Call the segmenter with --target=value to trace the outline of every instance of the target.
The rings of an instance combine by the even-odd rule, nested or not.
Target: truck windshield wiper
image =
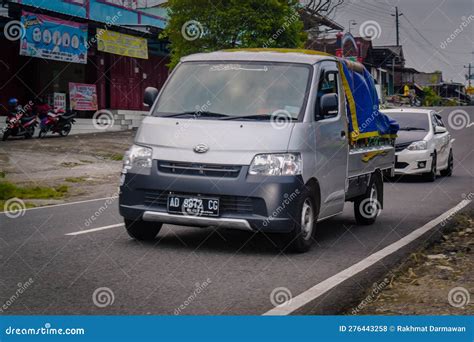
[[[277,120],[281,117],[277,115],[261,114],[257,114],[255,115],[235,116],[230,116],[227,118],[221,119],[224,120],[268,120],[275,119]],[[283,120],[295,121],[298,119],[297,118],[282,116]]]
[[[229,115],[218,113],[206,111],[188,111],[186,112],[178,113],[167,115],[161,116],[164,117],[172,117],[189,116],[193,116],[197,118],[202,117],[229,117]]]
[[[425,131],[425,129],[424,128],[414,127],[401,127],[400,130],[407,131]]]

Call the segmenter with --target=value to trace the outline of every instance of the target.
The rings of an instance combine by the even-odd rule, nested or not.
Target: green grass
[[[117,153],[106,153],[108,154],[103,154],[102,157],[110,160],[117,161],[122,161],[123,159],[123,154]]]
[[[69,178],[65,178],[66,183],[67,182],[74,183],[79,183],[87,181],[85,177],[67,177]]]
[[[55,187],[37,186],[26,185],[24,186],[19,186],[7,181],[0,181],[0,201],[4,201],[11,198],[30,199],[56,199],[64,197],[68,191],[68,185],[63,185]]]
[[[1,172],[0,170],[0,179],[3,178],[7,177],[6,176],[6,172],[2,170]]]

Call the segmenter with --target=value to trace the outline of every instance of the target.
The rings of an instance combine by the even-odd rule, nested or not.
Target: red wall
[[[168,69],[166,65],[170,60],[166,57],[162,57],[150,55],[148,60],[130,58],[117,55],[109,55],[108,57],[110,80],[110,109],[117,109],[142,110],[148,110],[143,105],[143,94],[146,87],[151,86],[160,89],[168,76]],[[146,80],[142,77],[146,73]]]

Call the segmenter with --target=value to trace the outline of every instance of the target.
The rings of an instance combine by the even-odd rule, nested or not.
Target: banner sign
[[[60,61],[87,64],[87,49],[85,43],[87,40],[87,24],[83,24],[59,19],[50,16],[23,11],[22,13],[21,22],[25,29],[25,33],[20,44],[20,55],[43,58]]]
[[[55,111],[64,110],[65,112],[66,108],[66,94],[64,93],[59,93],[55,92],[53,95],[53,107]]]
[[[101,51],[119,55],[131,57],[144,59],[148,59],[148,47],[146,39],[116,32],[101,29],[97,29],[97,40],[98,50]]]
[[[95,111],[98,109],[97,100],[97,92],[95,84],[69,83],[70,109],[78,111]]]

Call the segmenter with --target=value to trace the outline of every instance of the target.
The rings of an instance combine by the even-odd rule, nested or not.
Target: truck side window
[[[316,102],[315,116],[315,120],[319,120],[323,119],[319,113],[319,107],[322,96],[328,94],[338,94],[338,81],[337,83],[338,77],[337,78],[338,72],[333,70],[327,70],[327,71],[323,69],[321,72],[320,77],[318,84],[318,90]],[[327,116],[324,118],[328,118]]]

